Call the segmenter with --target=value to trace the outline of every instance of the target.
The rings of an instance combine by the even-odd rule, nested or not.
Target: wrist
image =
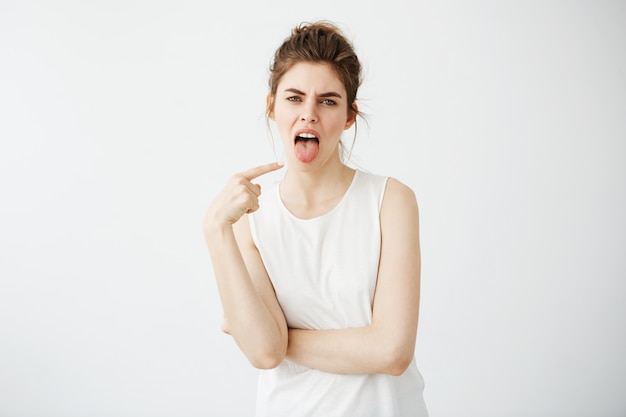
[[[209,244],[214,241],[219,241],[228,235],[233,233],[233,227],[232,223],[224,222],[212,221],[206,218],[203,224],[203,232],[205,240]]]

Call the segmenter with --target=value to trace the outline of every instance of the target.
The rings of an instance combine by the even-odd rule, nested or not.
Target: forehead
[[[345,88],[342,82],[331,65],[327,63],[299,62],[290,68],[282,77],[278,85],[278,90],[281,91],[288,88],[296,88],[306,92],[310,90],[314,90],[319,93],[327,92],[331,91],[339,93],[345,93]]]

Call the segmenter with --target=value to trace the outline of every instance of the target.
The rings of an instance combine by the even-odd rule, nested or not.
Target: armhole
[[[380,186],[380,190],[378,193],[378,210],[379,214],[381,213],[382,209],[383,202],[386,194],[387,187],[390,177],[382,177],[382,178]]]
[[[258,241],[255,222],[255,217],[254,213],[248,215],[248,218],[249,228],[251,236],[252,242],[254,246],[258,248]]]

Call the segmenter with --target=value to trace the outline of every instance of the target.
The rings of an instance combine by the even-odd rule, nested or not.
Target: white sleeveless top
[[[260,196],[260,210],[250,215],[251,232],[290,328],[311,329],[337,329],[368,326],[372,318],[372,303],[376,284],[381,242],[380,222],[379,215],[387,181],[386,177],[356,171],[352,183],[341,201],[330,211],[322,216],[306,220],[295,217],[282,203],[277,183]],[[307,416],[340,417],[423,417],[428,415],[422,395],[424,384],[414,360],[402,375],[373,374],[351,375],[329,373],[313,369],[285,360],[275,369],[260,371],[257,396],[257,417],[302,417]]]

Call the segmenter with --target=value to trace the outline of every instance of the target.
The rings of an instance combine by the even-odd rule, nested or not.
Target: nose
[[[302,122],[317,122],[318,120],[318,116],[316,108],[314,103],[309,102],[302,107],[302,112],[300,117]]]

